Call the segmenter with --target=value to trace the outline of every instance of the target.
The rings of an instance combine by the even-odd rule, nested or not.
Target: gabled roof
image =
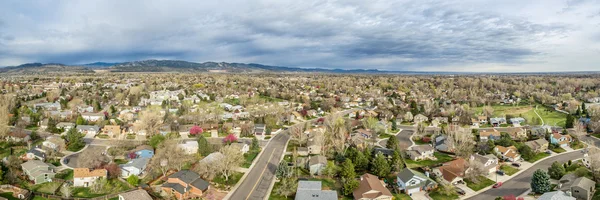
[[[137,189],[139,190],[136,190],[124,193],[119,194],[119,196],[123,198],[123,200],[152,200],[152,198],[146,191],[142,189]]]
[[[465,172],[468,168],[468,163],[462,158],[458,158],[458,159],[445,163],[440,167],[438,168],[442,174],[443,178],[449,182],[451,182],[457,177],[463,177],[465,173]]]
[[[489,129],[491,130],[480,130],[479,135],[480,133],[480,137],[489,137],[490,135],[498,137],[502,136],[501,135],[501,134],[498,130],[494,129]]]
[[[73,177],[76,178],[96,177],[106,177],[107,175],[107,170],[105,169],[98,169],[90,171],[90,169],[86,168],[77,168],[73,169],[74,172]]]
[[[148,158],[138,158],[134,159],[125,164],[120,165],[122,168],[127,167],[133,167],[139,169],[144,169],[148,163],[150,159]]]
[[[355,199],[360,199],[364,198],[373,199],[377,198],[381,196],[392,196],[391,192],[383,185],[377,176],[368,173],[361,176],[361,180],[358,188],[354,190],[353,195]]]
[[[570,196],[562,191],[552,191],[554,192],[549,192],[545,193],[538,198],[537,200],[575,200],[575,198],[571,196]]]

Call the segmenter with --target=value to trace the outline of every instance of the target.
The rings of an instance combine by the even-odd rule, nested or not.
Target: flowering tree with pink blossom
[[[229,144],[236,142],[238,138],[233,134],[230,134],[226,136],[223,140],[224,143]]]
[[[194,126],[190,129],[190,133],[191,135],[195,135],[203,133],[203,129],[200,127],[196,125]]]

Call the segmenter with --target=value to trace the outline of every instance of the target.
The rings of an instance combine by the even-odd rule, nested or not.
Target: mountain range
[[[298,72],[335,73],[386,73],[386,71],[372,70],[350,70],[336,69],[308,68],[302,68],[273,66],[249,63],[206,62],[200,63],[177,60],[145,60],[119,63],[97,62],[86,64],[36,63],[29,63],[16,66],[4,67],[0,68],[0,73],[7,74],[36,74],[59,73],[94,73],[100,70],[107,72],[175,72],[190,73],[213,72],[236,73],[275,73]]]

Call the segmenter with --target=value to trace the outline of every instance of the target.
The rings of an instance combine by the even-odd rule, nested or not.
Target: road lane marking
[[[273,156],[273,153],[278,149],[274,149],[270,155],[268,160],[267,161],[263,170],[261,173],[261,174],[257,180],[257,181],[252,188],[251,191],[246,198],[246,200],[248,200],[256,187],[260,181],[264,174],[264,173],[268,167],[268,165]]]

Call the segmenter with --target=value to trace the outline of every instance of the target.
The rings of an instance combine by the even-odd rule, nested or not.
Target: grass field
[[[523,104],[518,106],[510,105],[495,105],[491,106],[494,110],[493,117],[502,117],[507,115],[511,115],[517,117],[521,116],[526,119],[527,123],[531,123],[533,118],[539,118],[534,111],[535,106],[525,105],[527,104]],[[545,124],[555,126],[561,126],[559,127],[565,126],[566,114],[562,113],[552,110],[547,109],[541,105],[537,105],[537,112],[542,118]],[[477,107],[473,109],[476,114],[481,114],[484,107]],[[539,124],[529,124],[532,125],[541,125]]]
[[[566,114],[558,112],[553,110],[549,110],[542,106],[543,105],[538,105],[536,112],[541,116],[543,120],[545,125],[558,126],[563,127],[565,124],[566,118]],[[531,122],[531,118],[538,117],[535,113],[533,109],[532,109],[528,112],[523,114],[523,117],[529,122]]]
[[[539,153],[535,155],[535,156],[528,160],[525,161],[532,163],[533,163],[541,159],[549,156],[550,155],[544,152],[541,153]]]
[[[518,172],[519,170],[519,169],[506,165],[502,165],[500,169],[504,171],[506,174],[510,176]]]
[[[494,105],[490,106],[492,107],[494,111],[492,115],[494,115],[491,117],[502,117],[508,115],[518,116],[518,115],[529,112],[532,108],[531,106],[527,105],[514,106],[512,105]],[[483,110],[483,107],[477,107],[473,109],[476,115],[481,114],[482,114]]]
[[[558,148],[550,149],[554,152],[557,153],[561,153],[566,152],[566,150],[560,147],[556,147]]]
[[[414,168],[426,166],[433,166],[438,164],[447,162],[453,160],[454,158],[447,154],[442,153],[438,152],[435,152],[434,155],[437,159],[436,161],[431,160],[427,160],[415,161],[408,159],[406,159],[406,163],[409,168]]]
[[[494,181],[482,176],[480,179],[479,183],[475,183],[467,179],[464,179],[464,180],[469,188],[473,189],[474,191],[478,191],[484,188],[492,185],[495,183]]]

